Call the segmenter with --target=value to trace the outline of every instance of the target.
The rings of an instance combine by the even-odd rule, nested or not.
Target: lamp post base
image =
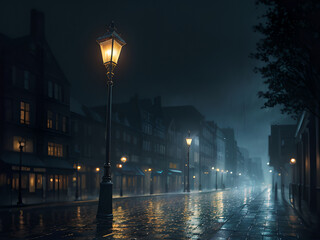
[[[98,207],[97,218],[102,219],[109,219],[113,218],[112,209],[112,192],[113,184],[112,182],[102,181],[100,184],[100,188],[99,203]]]

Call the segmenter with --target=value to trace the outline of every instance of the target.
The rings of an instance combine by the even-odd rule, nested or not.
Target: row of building
[[[296,124],[290,125],[271,125],[271,134],[269,137],[269,155],[270,159],[269,166],[273,168],[271,172],[273,179],[273,186],[277,185],[278,190],[281,187],[283,193],[286,194],[285,188],[289,190],[289,198],[294,207],[302,213],[314,213],[320,217],[320,157],[319,152],[320,140],[319,138],[320,134],[319,119],[311,113],[303,112]]]
[[[53,55],[45,38],[44,31],[44,14],[32,9],[30,35],[13,39],[0,34],[0,121],[0,191],[2,195],[0,205],[16,205],[19,183],[19,167],[21,158],[22,164],[21,187],[24,203],[44,201],[71,200],[78,198],[97,197],[105,160],[105,106],[88,107],[70,97],[70,85]],[[122,184],[124,194],[144,194],[148,193],[182,191],[185,180],[187,149],[185,141],[189,131],[193,140],[190,149],[190,165],[191,189],[210,189],[215,187],[234,186],[241,174],[251,176],[255,179],[260,178],[244,168],[250,160],[237,145],[233,128],[221,129],[212,121],[208,121],[194,106],[163,107],[160,98],[144,99],[134,96],[127,102],[113,105],[112,122],[112,174],[114,185],[114,193],[118,194]],[[126,157],[128,161],[119,168],[120,157]],[[25,145],[20,152],[21,141]]]

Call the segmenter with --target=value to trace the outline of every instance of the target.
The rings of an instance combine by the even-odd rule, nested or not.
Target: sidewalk
[[[47,202],[31,204],[24,204],[23,206],[19,207],[15,205],[7,206],[0,206],[0,212],[2,211],[6,211],[9,209],[34,208],[51,207],[68,206],[73,206],[91,204],[97,204],[99,200],[98,196],[96,199],[84,200],[65,201],[55,202]],[[224,189],[220,189],[216,190],[214,189],[210,190],[196,191],[191,191],[190,193],[186,192],[181,192],[159,193],[152,194],[130,195],[125,195],[121,197],[116,195],[117,196],[113,196],[113,200],[117,201],[118,200],[122,199],[135,198],[147,198],[156,196],[175,195],[201,194],[203,193],[214,192],[228,191],[232,188],[226,188]]]
[[[320,233],[307,227],[297,214],[297,212],[285,202],[283,200],[279,191],[277,195],[270,189],[268,189],[261,194],[249,204],[245,204],[239,212],[231,217],[211,239],[215,239],[219,240],[226,239],[230,240],[235,239],[252,239],[256,240],[261,239],[314,239],[320,239]]]
[[[317,230],[319,227],[319,221],[316,215],[311,212],[310,211],[308,207],[304,201],[302,201],[301,205],[301,209],[298,208],[297,203],[298,202],[294,203],[292,198],[291,200],[289,194],[289,190],[288,188],[284,188],[284,190],[283,194],[281,194],[286,203],[292,207],[297,213],[301,219],[305,222],[306,225],[315,230]]]

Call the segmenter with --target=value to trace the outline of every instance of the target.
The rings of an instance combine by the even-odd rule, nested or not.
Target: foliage
[[[254,29],[263,35],[263,38],[257,43],[256,52],[251,56],[263,62],[262,66],[255,67],[255,71],[261,74],[268,89],[263,92],[259,92],[258,96],[266,100],[263,107],[273,107],[280,104],[282,113],[286,113],[295,118],[304,110],[308,110],[312,113],[316,114],[320,98],[319,93],[320,40],[320,1],[316,0],[257,0],[257,5],[262,4],[267,9],[260,22]]]

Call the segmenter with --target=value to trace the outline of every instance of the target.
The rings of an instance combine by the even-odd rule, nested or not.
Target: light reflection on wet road
[[[226,222],[249,206],[252,200],[258,196],[263,191],[259,188],[247,188],[236,190],[187,194],[172,194],[159,196],[118,199],[114,199],[114,218],[111,224],[96,221],[97,202],[75,205],[49,207],[28,207],[21,210],[16,209],[8,210],[2,210],[0,213],[0,238],[5,239],[9,238],[32,239],[144,239],[209,239],[217,233]],[[262,200],[265,207],[269,202]]]

